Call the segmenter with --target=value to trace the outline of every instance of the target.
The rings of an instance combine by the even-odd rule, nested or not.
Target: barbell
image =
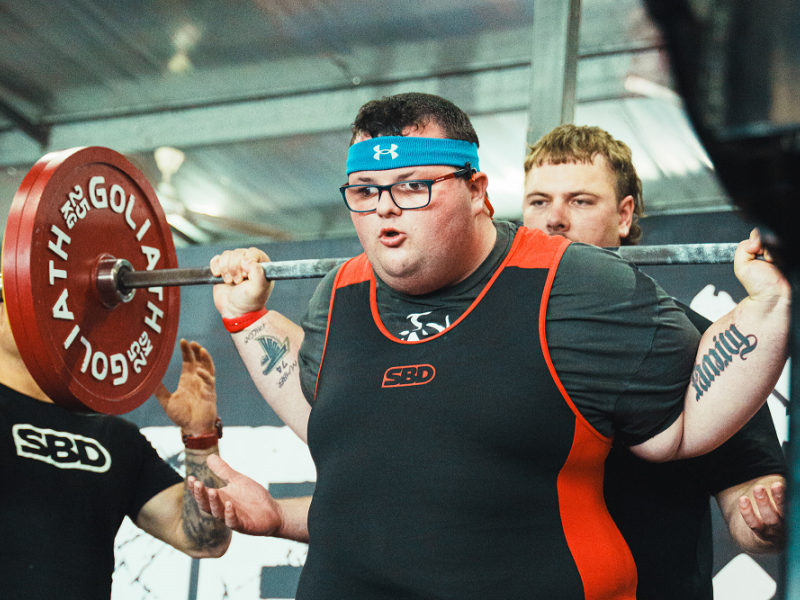
[[[13,199],[4,237],[0,283],[12,333],[24,363],[39,386],[56,403],[72,410],[120,414],[134,410],[150,397],[165,374],[172,355],[177,334],[181,286],[221,283],[208,268],[178,268],[177,256],[168,223],[152,187],[141,172],[122,155],[108,148],[86,147],[53,152],[42,157],[26,175]],[[615,250],[628,261],[641,265],[731,263],[737,244],[694,244],[690,245],[623,247]],[[348,259],[344,257],[261,263],[266,279],[277,280],[321,277]]]

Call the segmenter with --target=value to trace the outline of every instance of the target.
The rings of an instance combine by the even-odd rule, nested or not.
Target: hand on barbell
[[[281,508],[264,487],[252,479],[236,471],[217,455],[210,455],[207,460],[208,467],[227,484],[219,489],[209,488],[192,476],[188,477],[188,484],[201,511],[207,513],[224,522],[226,526],[235,531],[246,534],[268,536],[273,535],[279,531],[282,523]]]
[[[734,270],[737,277],[746,290],[750,298],[761,303],[769,310],[783,301],[788,305],[791,295],[791,288],[783,273],[775,266],[768,251],[763,245],[758,229],[753,229],[749,238],[740,243],[734,258]],[[763,256],[763,260],[757,259]]]
[[[182,370],[176,392],[170,393],[164,384],[160,383],[155,391],[155,395],[168,417],[181,428],[182,434],[193,435],[201,435],[214,431],[217,412],[215,381],[215,369],[213,361],[206,349],[196,342],[188,342],[182,339],[180,345],[182,356]]]
[[[264,252],[256,248],[252,247],[248,249],[238,249],[224,252],[220,255],[214,256],[210,262],[210,269],[215,276],[224,278],[225,284],[215,285],[213,293],[215,305],[223,318],[233,318],[264,308],[273,287],[273,282],[266,280],[263,268],[259,263],[268,262],[269,258]]]

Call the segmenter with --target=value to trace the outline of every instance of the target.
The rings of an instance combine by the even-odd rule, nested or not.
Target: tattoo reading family
[[[746,360],[746,356],[756,348],[758,341],[754,334],[743,335],[733,323],[729,328],[713,339],[715,345],[703,357],[699,363],[695,365],[692,374],[692,385],[696,392],[696,398],[697,402],[709,388],[716,377],[720,375],[733,360],[733,355],[738,355],[742,360]]]

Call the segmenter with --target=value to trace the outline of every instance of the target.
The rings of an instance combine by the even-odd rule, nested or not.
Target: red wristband
[[[238,317],[230,318],[223,318],[222,321],[225,328],[228,332],[233,333],[239,332],[255,322],[269,311],[265,308],[245,314]]]
[[[182,440],[186,448],[191,449],[207,449],[217,445],[218,441],[222,436],[222,424],[221,419],[217,417],[214,424],[215,431],[205,434],[191,436],[187,434],[182,435]]]

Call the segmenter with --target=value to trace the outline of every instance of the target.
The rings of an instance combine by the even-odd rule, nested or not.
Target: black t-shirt
[[[614,435],[628,445],[641,443],[667,428],[680,414],[700,335],[673,300],[650,278],[613,253],[588,245],[573,243],[565,251],[554,280],[547,309],[546,336],[553,364],[564,387],[581,413],[593,427],[606,437]],[[480,293],[508,252],[516,232],[516,225],[495,221],[498,236],[494,248],[482,265],[462,282],[426,295],[410,296],[396,292],[378,280],[377,285],[378,310],[386,327],[401,339],[419,339],[436,333],[455,321]],[[312,402],[325,339],[329,302],[335,274],[334,270],[321,281],[309,305],[309,311],[302,323],[305,335],[300,352],[301,384],[307,399]],[[531,298],[531,303],[538,303],[540,298]]]
[[[604,494],[608,508],[630,548],[637,566],[638,576],[637,597],[641,600],[711,600],[713,596],[712,579],[713,561],[710,498],[722,491],[750,480],[772,474],[786,475],[785,461],[769,410],[766,403],[751,420],[729,440],[717,449],[700,457],[657,464],[644,461],[619,444],[614,445],[605,463]],[[703,331],[712,323],[679,302],[697,328]]]
[[[134,425],[118,417],[73,413],[58,406],[36,400],[0,385],[0,472],[4,483],[0,488],[0,501],[3,536],[0,548],[0,597],[30,600],[71,599],[80,600],[109,599],[114,561],[114,539],[125,516],[135,520],[144,504],[164,489],[182,481],[181,477],[165,463]]]

